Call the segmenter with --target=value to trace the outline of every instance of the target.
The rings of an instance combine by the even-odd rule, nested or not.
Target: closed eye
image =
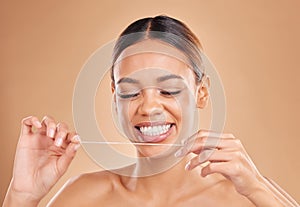
[[[159,92],[163,95],[170,96],[178,95],[177,94],[181,93],[181,90],[174,91],[170,91],[162,90]]]
[[[133,98],[139,95],[139,93],[135,93],[127,94],[118,93],[118,96],[123,99],[126,99]]]

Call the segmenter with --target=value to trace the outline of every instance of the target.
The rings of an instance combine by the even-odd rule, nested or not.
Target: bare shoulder
[[[119,181],[119,176],[115,174],[108,171],[101,171],[97,172],[82,174],[76,177],[70,179],[62,188],[53,198],[47,206],[66,206],[64,205],[73,206],[80,206],[87,205],[90,203],[94,203],[95,201],[99,201],[103,200],[109,196],[113,192],[115,183]]]

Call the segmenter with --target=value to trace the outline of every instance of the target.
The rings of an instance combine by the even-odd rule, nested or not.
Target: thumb
[[[80,145],[79,143],[70,143],[67,147],[64,154],[62,154],[58,161],[58,168],[61,175],[67,170],[71,162],[75,156],[78,149],[79,149]]]

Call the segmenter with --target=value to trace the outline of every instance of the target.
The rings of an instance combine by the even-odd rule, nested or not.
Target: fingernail
[[[79,135],[76,135],[71,139],[76,142],[81,142],[80,136]]]
[[[74,146],[74,150],[77,151],[80,147],[81,145],[80,144],[77,144]]]
[[[181,143],[182,145],[186,145],[188,141],[188,139],[184,139],[180,141],[182,142]]]
[[[174,156],[177,157],[179,157],[183,155],[184,153],[184,148],[183,148],[179,149],[179,150],[175,152]]]
[[[39,121],[35,121],[36,124],[38,128],[42,127],[41,123]]]
[[[177,150],[174,155],[176,157],[178,157],[182,155],[182,148],[178,150]]]
[[[55,138],[54,137],[55,131],[53,131],[55,130],[51,128],[50,130],[49,128],[49,137]]]
[[[63,141],[62,138],[61,139],[60,137],[55,140],[55,144],[58,148],[59,147],[61,146]]]
[[[190,160],[185,166],[185,170],[188,171],[190,168],[191,164]]]

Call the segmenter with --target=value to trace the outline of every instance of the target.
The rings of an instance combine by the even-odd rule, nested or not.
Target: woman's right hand
[[[41,122],[35,116],[32,116],[22,119],[22,126],[19,141],[17,146],[12,180],[6,197],[11,196],[20,199],[24,198],[24,202],[29,201],[27,202],[37,203],[46,195],[67,169],[76,153],[76,152],[80,145],[80,137],[74,132],[69,132],[68,126],[64,123],[56,123],[54,119],[46,115]],[[6,198],[3,204],[10,203],[9,198]]]

